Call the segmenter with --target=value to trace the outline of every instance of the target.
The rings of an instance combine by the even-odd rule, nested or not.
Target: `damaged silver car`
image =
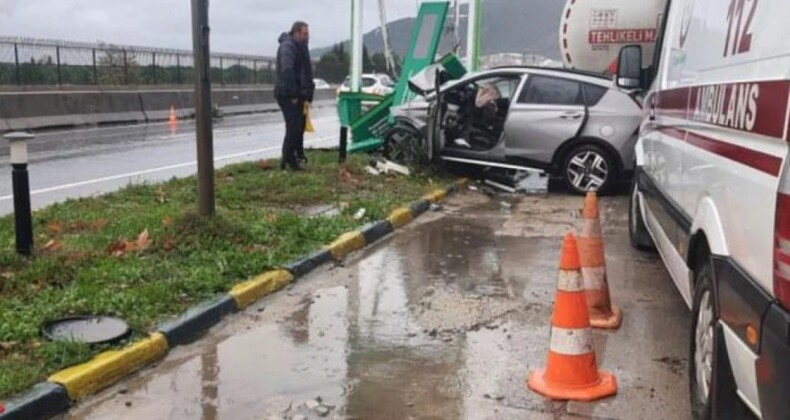
[[[539,169],[544,171],[554,178],[562,179],[571,191],[581,193],[591,190],[608,192],[620,181],[629,179],[633,169],[634,148],[643,111],[638,98],[616,87],[610,79],[599,75],[560,69],[514,67],[494,69],[468,75],[464,79],[442,83],[440,72],[434,67],[410,79],[410,87],[419,97],[393,110],[395,123],[385,135],[385,157],[407,163],[418,159],[509,170]]]

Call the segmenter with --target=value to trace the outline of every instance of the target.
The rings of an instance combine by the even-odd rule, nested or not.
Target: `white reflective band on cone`
[[[557,289],[561,291],[568,292],[579,292],[584,291],[584,282],[582,278],[581,273],[577,271],[567,271],[561,269],[559,273],[558,280],[558,284]]]
[[[550,351],[559,354],[573,356],[585,355],[593,352],[592,339],[592,334],[590,328],[574,329],[568,329],[556,327],[552,327],[550,342]]]
[[[599,219],[591,219],[583,218],[581,233],[579,236],[583,238],[597,237],[601,237],[601,230],[600,223]]]
[[[584,267],[581,269],[584,282],[584,285],[587,290],[601,290],[605,289],[606,285],[605,273],[605,267],[601,267],[589,268]]]

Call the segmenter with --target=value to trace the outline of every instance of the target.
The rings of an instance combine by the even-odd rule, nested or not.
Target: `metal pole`
[[[352,39],[351,62],[351,90],[354,92],[360,92],[361,86],[361,79],[363,68],[363,34],[362,21],[363,17],[362,0],[352,0]]]
[[[15,226],[16,252],[22,255],[29,256],[33,254],[33,235],[30,193],[28,169],[27,142],[34,137],[26,133],[11,133],[3,137],[9,140],[12,169],[12,186],[14,210]]]
[[[213,145],[212,110],[210,70],[209,25],[209,0],[192,0],[192,19],[194,63],[196,78],[195,97],[197,144],[198,178],[199,188],[198,192],[199,214],[203,216],[213,216],[215,212]]]
[[[21,77],[20,64],[19,59],[18,44],[15,43],[14,46],[15,63],[16,75],[16,82],[18,86],[21,86]]]
[[[99,85],[98,72],[96,56],[96,48],[92,49],[92,58],[93,72],[94,84],[98,86]]]
[[[466,52],[468,70],[473,71],[477,71],[479,67],[479,42],[480,38],[479,34],[480,30],[480,0],[469,0],[469,10],[467,20],[467,54]]]
[[[224,61],[222,57],[220,57],[220,82],[223,86],[225,85],[224,70]]]
[[[237,66],[238,64],[237,71],[237,78],[238,76],[237,84],[241,85],[242,83],[242,74],[241,59],[238,59],[238,61]]]
[[[56,55],[57,77],[57,82],[58,86],[61,86],[62,84],[61,63],[60,48],[58,45],[56,48]]]
[[[457,53],[459,49],[461,44],[460,35],[460,24],[461,20],[460,9],[460,0],[454,0],[454,23],[453,27],[454,37],[454,41],[455,45],[453,46],[453,50]]]
[[[254,85],[257,85],[258,83],[258,66],[257,61],[253,61],[254,71]]]
[[[152,53],[153,74],[153,84],[156,85],[157,83],[156,63],[156,52]]]
[[[128,62],[127,52],[124,48],[123,53],[123,58],[124,64],[123,62],[124,68],[124,83],[125,85],[129,85],[129,81]]]

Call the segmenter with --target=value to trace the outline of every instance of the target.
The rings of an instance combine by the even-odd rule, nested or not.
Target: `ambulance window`
[[[524,90],[519,99],[519,103],[528,104],[561,105],[583,105],[583,97],[580,84],[574,81],[557,78],[540,76],[531,76],[526,90]]]
[[[587,84],[584,85],[587,106],[591,107],[597,105],[606,93],[607,89],[603,87]]]

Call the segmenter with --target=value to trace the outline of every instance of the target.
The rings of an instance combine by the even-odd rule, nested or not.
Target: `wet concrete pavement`
[[[131,183],[154,182],[191,175],[196,172],[195,121],[185,120],[173,125],[167,123],[42,132],[30,144],[30,177],[33,207],[38,208],[68,199],[111,192]],[[284,133],[284,125],[278,112],[225,118],[215,122],[214,139],[214,153],[217,167],[237,162],[262,158],[279,157]],[[336,111],[325,104],[314,110],[313,120],[317,132],[306,135],[306,147],[336,147],[339,125]],[[12,212],[11,171],[8,155],[7,142],[0,140],[0,216]]]
[[[618,332],[595,332],[594,338],[600,366],[618,375],[620,394],[597,403],[551,402],[525,389],[524,381],[530,369],[545,365],[561,235],[578,224],[581,198],[556,195],[490,197],[468,191],[399,233],[347,261],[343,267],[325,268],[217,326],[204,339],[171,352],[163,362],[80,404],[64,419],[294,419],[333,418],[362,419],[689,419],[687,383],[688,312],[657,256],[631,250],[627,236],[627,198],[621,197],[602,199],[608,269],[613,298],[626,314],[623,326]]]

